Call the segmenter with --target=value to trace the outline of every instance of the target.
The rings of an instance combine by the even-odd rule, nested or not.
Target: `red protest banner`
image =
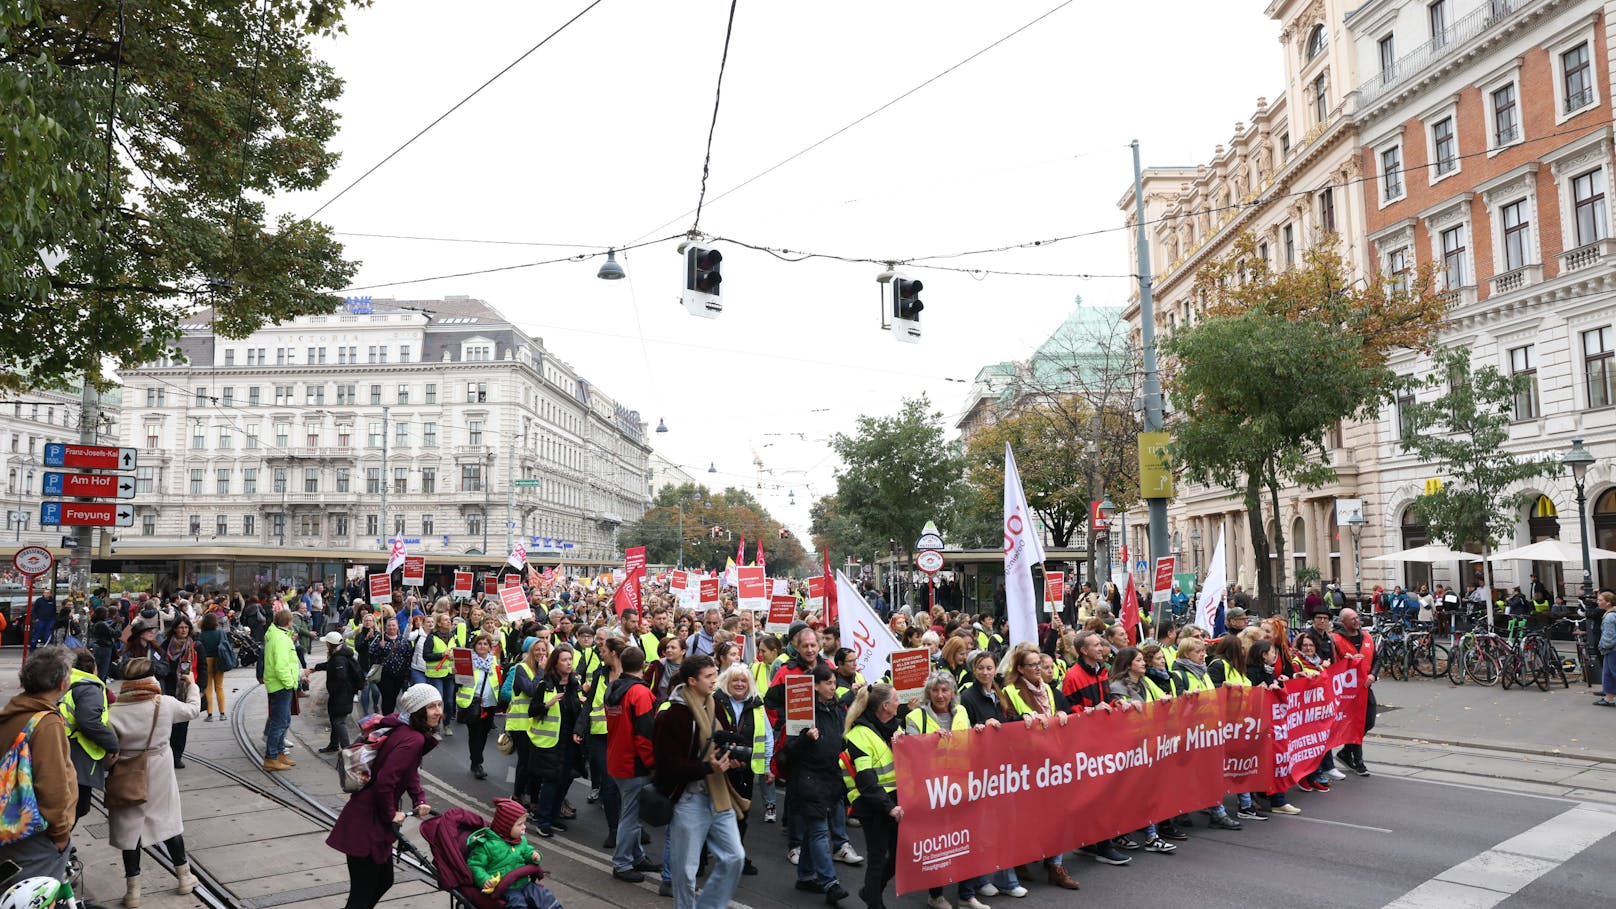
[[[1152,703],[1142,709],[1071,716],[1066,726],[1027,729],[1019,723],[951,736],[905,735],[894,739],[899,803],[905,810],[899,829],[898,893],[936,887],[1058,854],[1079,844],[1100,842],[1158,820],[1210,806],[1229,793],[1262,790],[1273,774],[1268,718],[1274,691],[1233,686]]]
[[[425,559],[421,556],[407,556],[404,561],[402,586],[410,586],[419,587],[424,585],[425,569]]]
[[[794,675],[785,677],[785,731],[787,735],[799,735],[814,725],[814,704],[815,694],[813,677],[806,675]]]
[[[818,611],[823,610],[825,602],[825,593],[827,585],[827,579],[821,575],[808,576],[806,580],[808,592],[808,608]]]
[[[483,579],[484,593],[490,595],[497,595],[498,591],[497,582],[497,578],[493,575],[485,575]]]
[[[1152,602],[1157,604],[1170,602],[1171,597],[1171,590],[1175,565],[1175,559],[1171,556],[1156,559],[1154,580],[1152,592]]]
[[[762,611],[770,607],[768,587],[763,568],[755,565],[737,568],[738,608]]]
[[[383,605],[391,603],[391,578],[389,574],[373,574],[368,577],[369,585],[370,600],[373,605]]]
[[[699,580],[699,593],[701,606],[705,607],[715,605],[719,602],[720,590],[720,580],[716,578],[704,578]]]
[[[467,648],[452,648],[451,653],[454,677],[457,685],[462,686],[470,686],[474,680],[473,651]]]
[[[791,624],[796,620],[796,609],[797,603],[794,597],[787,595],[775,595],[769,602],[769,611],[765,630],[772,634],[782,634],[789,631]]]
[[[1063,607],[1064,591],[1064,572],[1045,572],[1044,597],[1044,602],[1048,611],[1052,613],[1059,611]]]
[[[501,576],[500,585],[502,589],[519,588],[522,582],[521,575],[516,572],[511,572]]]
[[[512,622],[532,617],[531,608],[523,591],[520,587],[506,587],[501,590],[499,596],[508,621]]]
[[[931,668],[928,648],[898,650],[891,653],[891,663],[893,686],[900,701],[907,701],[911,698],[921,696]]]
[[[472,596],[473,573],[469,571],[457,571],[454,574],[453,597],[457,599],[468,599]]]
[[[1268,792],[1282,792],[1316,770],[1324,754],[1334,748],[1361,742],[1367,704],[1361,685],[1366,681],[1358,665],[1343,661],[1325,668],[1318,676],[1289,679],[1272,706],[1271,724],[1274,753],[1274,778]]]

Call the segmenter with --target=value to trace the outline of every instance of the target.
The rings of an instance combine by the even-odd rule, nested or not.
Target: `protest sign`
[[[777,595],[770,599],[768,617],[765,629],[770,634],[784,634],[789,630],[796,617],[796,600],[789,595],[781,596]]]
[[[737,568],[738,608],[765,612],[769,607],[769,595],[763,568],[755,565]]]
[[[498,591],[498,580],[493,574],[485,574],[483,580],[484,593],[488,595],[497,595]]]
[[[699,581],[699,604],[704,608],[718,605],[720,593],[719,587],[720,580],[716,578],[704,578]]]
[[[425,569],[425,558],[420,556],[407,556],[404,561],[402,586],[419,587],[424,585]]]
[[[814,726],[814,703],[815,695],[813,678],[808,675],[794,675],[785,677],[785,731],[788,736],[799,735]]]
[[[1272,707],[1271,723],[1274,752],[1274,779],[1268,788],[1268,792],[1282,792],[1317,770],[1324,754],[1337,747],[1361,742],[1367,703],[1361,687],[1365,680],[1360,664],[1342,661],[1325,668],[1318,676],[1288,679]]]
[[[930,656],[927,648],[916,648],[894,651],[891,655],[891,663],[893,686],[901,703],[907,702],[912,698],[923,696],[925,683],[930,671]]]
[[[1154,581],[1152,595],[1152,602],[1156,604],[1169,603],[1171,596],[1171,589],[1174,578],[1175,557],[1168,556],[1156,559]]]
[[[387,574],[375,574],[368,577],[370,601],[373,605],[383,605],[391,603],[391,576]]]
[[[521,577],[519,573],[511,572],[502,576],[500,580],[500,585],[501,589],[520,588],[521,584]]]
[[[455,681],[458,686],[470,686],[474,680],[473,651],[467,648],[451,648],[451,655]]]
[[[531,608],[525,595],[520,587],[506,587],[500,593],[501,603],[506,613],[507,621],[513,622],[533,617]]]
[[[453,598],[458,599],[469,599],[472,594],[473,572],[456,570],[454,576]]]
[[[1044,603],[1046,612],[1053,614],[1060,611],[1063,605],[1064,593],[1064,572],[1044,572]]]
[[[822,612],[825,604],[825,594],[827,578],[821,575],[807,577],[808,596],[807,601],[808,608],[812,611]]]

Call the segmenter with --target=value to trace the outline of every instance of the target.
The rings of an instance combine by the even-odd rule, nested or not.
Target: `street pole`
[[[488,514],[490,497],[491,477],[494,455],[490,451],[484,461],[485,471],[481,478],[484,494],[484,500],[482,512],[482,548],[484,557],[488,555]]]
[[[288,491],[291,480],[290,468],[290,460],[288,466],[283,469],[284,473],[281,484],[282,508],[280,519],[279,546],[284,549],[285,545],[286,528],[289,520],[287,512]]]
[[[683,518],[682,503],[678,505],[679,532],[678,561],[678,566],[682,571],[683,567],[683,545],[684,545],[682,528],[683,522]]]
[[[514,446],[508,447],[507,506],[506,522],[507,526],[507,539],[506,548],[508,553],[514,550]]]
[[[1162,388],[1157,366],[1154,333],[1154,319],[1149,252],[1145,222],[1139,143],[1135,139],[1131,144],[1133,157],[1136,224],[1136,245],[1140,308],[1141,342],[1143,361],[1144,428],[1146,432],[1160,432],[1164,424]],[[1151,497],[1147,499],[1149,510],[1150,564],[1168,554],[1167,511],[1165,498]]]
[[[1578,476],[1575,483],[1579,520],[1579,534],[1581,541],[1583,576],[1581,588],[1581,597],[1585,605],[1592,599],[1593,591],[1591,576],[1591,560],[1590,543],[1587,531],[1585,484],[1583,477]]]
[[[390,407],[384,405],[382,409],[383,423],[382,442],[381,491],[380,507],[381,511],[378,529],[381,538],[380,543],[380,548],[390,551],[387,541],[390,535],[388,520],[388,496],[390,480],[388,469],[388,450],[389,419]]]

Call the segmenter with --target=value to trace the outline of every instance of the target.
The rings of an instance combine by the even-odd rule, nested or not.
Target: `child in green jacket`
[[[538,866],[543,858],[527,841],[525,835],[528,813],[517,801],[497,798],[492,826],[475,831],[468,839],[468,868],[485,893],[492,893],[506,874],[527,865]],[[528,876],[513,882],[504,893],[504,905],[509,909],[561,909],[560,903],[549,890],[539,884],[536,876]]]

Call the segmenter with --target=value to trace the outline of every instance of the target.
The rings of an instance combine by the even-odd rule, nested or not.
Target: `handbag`
[[[510,733],[502,731],[496,740],[496,748],[502,755],[511,755],[515,750],[515,745]]]
[[[221,634],[217,649],[216,668],[219,672],[226,672],[237,668],[240,664],[238,655],[227,634]]]
[[[652,784],[641,789],[639,801],[639,816],[642,823],[654,827],[668,826],[672,819],[674,808],[672,800]]]
[[[161,697],[152,699],[153,717],[146,744],[143,748],[135,752],[124,751],[120,753],[119,760],[110,768],[105,787],[105,802],[111,808],[140,806],[147,801],[147,760],[158,719],[161,713]]]
[[[373,663],[365,675],[365,682],[368,684],[377,684],[381,680],[383,667],[380,661]]]

